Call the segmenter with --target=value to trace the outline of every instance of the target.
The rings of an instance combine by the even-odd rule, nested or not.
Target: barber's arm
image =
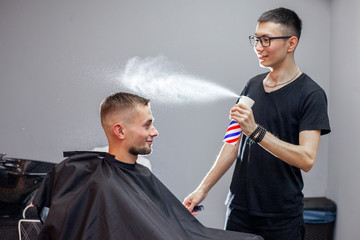
[[[184,199],[183,204],[194,216],[198,213],[193,211],[194,207],[196,206],[205,199],[208,193],[211,189],[226,172],[231,166],[237,157],[239,143],[238,139],[238,143],[234,146],[225,142],[219,154],[219,155],[210,171],[209,171],[196,190]]]
[[[259,143],[262,147],[272,154],[288,164],[296,167],[306,172],[310,171],[310,170],[314,164],[317,155],[319,142],[320,138],[320,130],[308,130],[306,131],[301,131],[299,135],[299,145],[291,144],[286,142],[279,139],[269,132],[267,131],[263,139]],[[251,109],[242,104],[236,104],[231,110],[230,114],[230,118],[240,123],[240,125],[244,133],[249,136],[254,132],[258,125],[256,123]]]

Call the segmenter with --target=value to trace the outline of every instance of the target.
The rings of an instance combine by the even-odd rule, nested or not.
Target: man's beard
[[[145,148],[147,147],[140,148],[132,147],[129,149],[129,153],[136,156],[139,155],[147,155],[151,153],[152,151],[151,147]]]

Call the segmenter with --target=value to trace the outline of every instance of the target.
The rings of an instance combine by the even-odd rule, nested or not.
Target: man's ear
[[[288,52],[293,52],[295,50],[298,43],[298,38],[295,36],[293,36],[289,39]]]
[[[121,139],[125,139],[125,130],[123,125],[119,123],[117,123],[113,125],[113,132],[117,138]]]

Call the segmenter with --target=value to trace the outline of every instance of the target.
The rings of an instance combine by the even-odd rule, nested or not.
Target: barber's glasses
[[[250,45],[255,46],[259,41],[263,48],[264,47],[269,47],[271,44],[271,40],[280,39],[287,39],[293,37],[291,36],[287,36],[271,37],[263,36],[259,37],[255,35],[250,35],[252,36],[249,36]]]

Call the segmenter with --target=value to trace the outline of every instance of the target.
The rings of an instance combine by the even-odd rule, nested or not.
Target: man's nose
[[[261,43],[259,42],[261,41],[256,41],[258,42],[255,42],[254,48],[255,52],[261,52],[263,49],[263,47]]]
[[[154,137],[158,136],[159,134],[156,128],[154,126],[153,129],[151,133],[151,136]]]

